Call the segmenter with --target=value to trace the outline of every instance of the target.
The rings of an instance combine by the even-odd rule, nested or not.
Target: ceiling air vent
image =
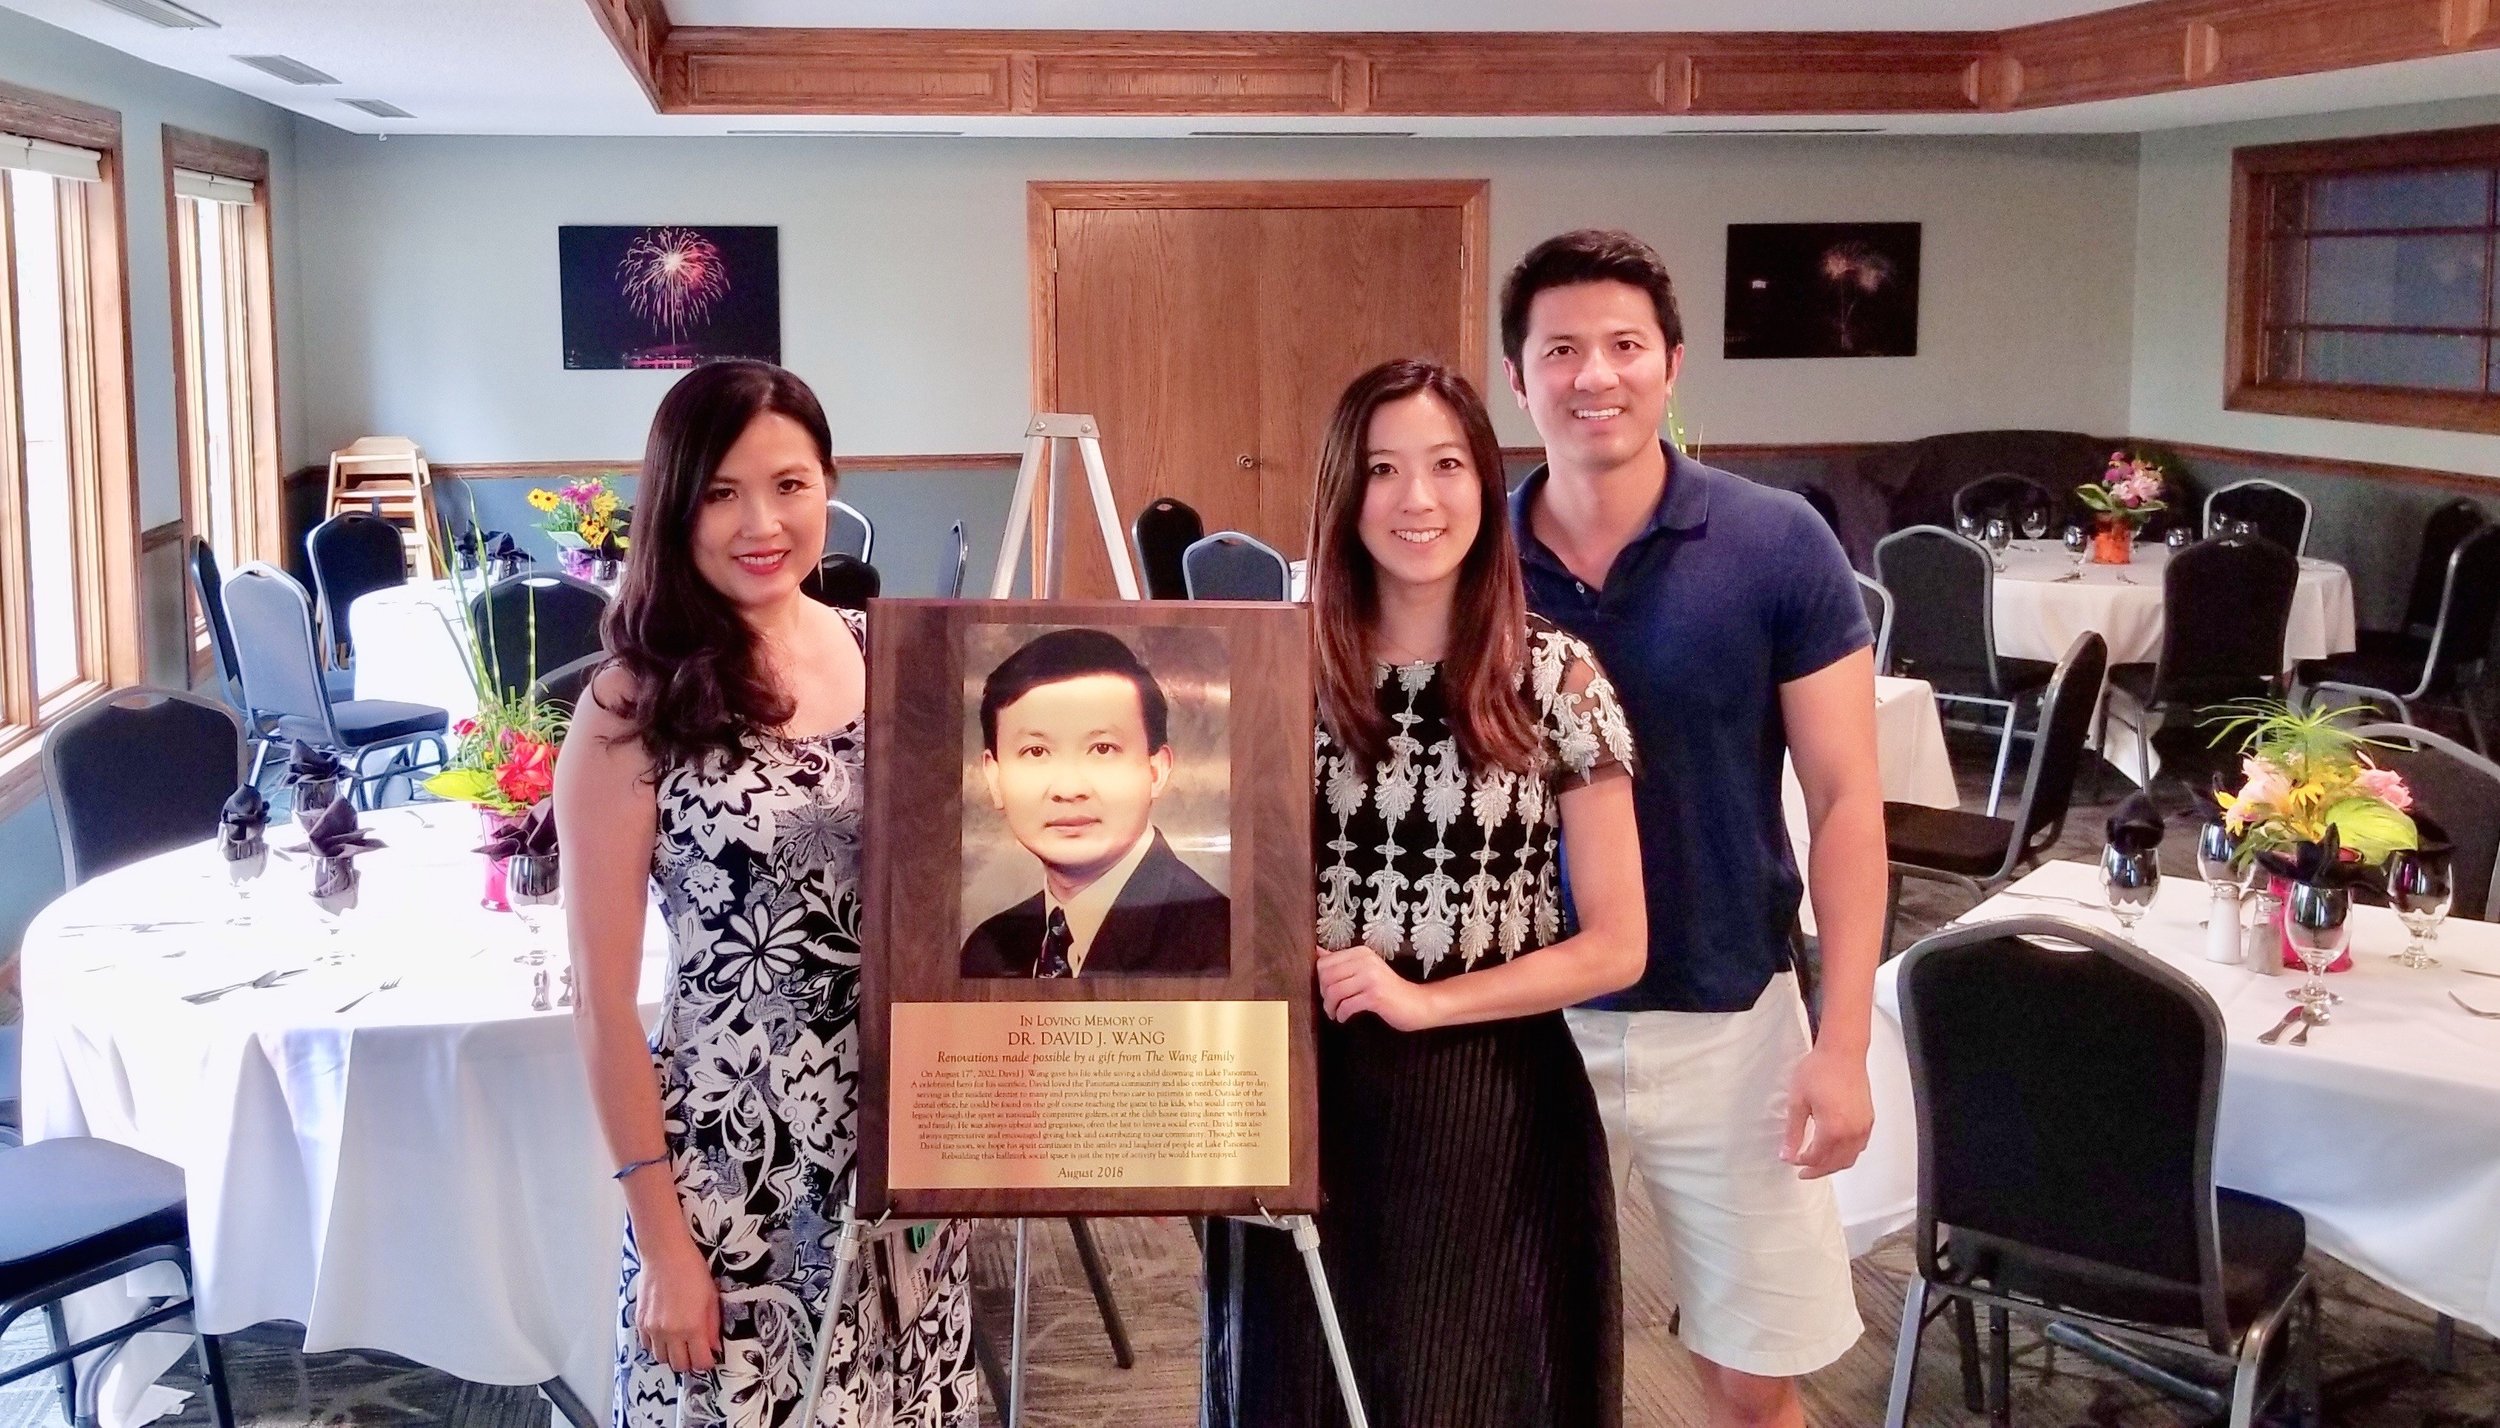
[[[235,60],[289,83],[305,86],[333,85],[342,82],[337,78],[286,55],[235,55]]]
[[[342,99],[341,103],[376,117],[387,118],[414,118],[411,113],[390,102],[376,99]]]
[[[218,28],[218,22],[170,0],[95,0],[98,4],[159,27],[181,29]]]

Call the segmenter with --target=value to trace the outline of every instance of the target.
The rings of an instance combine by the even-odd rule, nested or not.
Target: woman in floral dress
[[[800,1402],[831,1281],[835,1215],[855,1156],[864,623],[801,593],[821,550],[834,470],[825,417],[804,383],[767,363],[716,363],[686,376],[661,403],[647,446],[630,564],[605,632],[610,659],[579,706],[557,767],[556,793],[583,1046],[593,1097],[627,1202],[613,1422],[619,1428],[662,1428],[685,1396],[685,1422],[753,1428],[968,1428],[975,1412],[965,1224],[876,1240],[835,1323],[831,1368],[818,1403]],[[647,1041],[635,1007],[647,897],[656,882],[671,939],[671,968],[660,1025]]]
[[[1319,703],[1314,820],[1320,1033],[1321,1246],[1364,1408],[1375,1428],[1605,1428],[1620,1422],[1620,1324],[1615,1218],[1599,1109],[1560,1009],[1635,981],[1645,964],[1646,922],[1630,788],[1631,736],[1612,689],[1582,642],[1529,615],[1504,507],[1500,449],[1482,405],[1464,378],[1427,362],[1390,362],[1358,377],[1342,398],[1323,445],[1312,539]],[[1303,1271],[1283,1234],[1231,1221],[1210,1233],[1202,1428],[1316,1428],[1345,1422]]]

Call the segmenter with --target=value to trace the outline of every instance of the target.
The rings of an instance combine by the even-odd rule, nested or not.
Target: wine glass
[[[1955,517],[1956,530],[1966,538],[1976,541],[1982,539],[1983,527],[1981,518],[1977,513],[1968,511],[1958,511]]]
[[[2021,532],[2024,539],[2037,542],[2046,536],[2050,519],[2050,513],[2045,505],[2031,504],[2023,508],[2020,519]]]
[[[2130,931],[2156,897],[2161,879],[2157,851],[2153,849],[2130,849],[2114,843],[2105,847],[2101,860],[2100,871],[2104,895],[2123,932]]]
[[[2001,572],[2005,571],[2005,554],[2012,541],[2012,529],[2010,523],[2001,516],[1989,518],[1984,527],[1984,543],[1991,554],[1995,571]]]
[[[2284,933],[2308,973],[2302,985],[2287,994],[2302,1005],[2310,1022],[2320,1024],[2327,1022],[2334,997],[2321,981],[2325,970],[2342,953],[2349,939],[2350,892],[2345,887],[2303,882],[2292,884],[2285,904]]]
[[[2194,542],[2194,533],[2185,523],[2174,524],[2166,531],[2164,539],[2166,547],[2174,553],[2186,548]]]
[[[2399,965],[2415,970],[2439,965],[2437,959],[2427,952],[2426,943],[2436,940],[2440,924],[2449,911],[2453,896],[2452,858],[2446,849],[2401,849],[2390,854],[2386,866],[2386,890],[2390,901],[2410,935],[2409,945],[2395,958]]]
[[[2199,824],[2195,852],[2199,875],[2217,896],[2224,887],[2239,889],[2244,883],[2244,874],[2236,862],[2240,840],[2220,818]],[[2210,908],[2205,921],[2210,922]]]
[[[520,960],[531,966],[543,966],[546,956],[537,909],[556,905],[560,899],[559,860],[552,856],[516,854],[506,858],[507,900],[527,933],[528,947]]]
[[[2086,528],[2079,523],[2070,522],[2064,528],[2062,535],[2062,544],[2072,560],[2074,570],[2079,572],[2088,560],[2090,545],[2090,535]]]

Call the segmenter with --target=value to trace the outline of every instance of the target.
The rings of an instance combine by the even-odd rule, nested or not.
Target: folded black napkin
[[[2326,884],[2349,879],[2357,865],[2342,864],[2340,856],[2340,834],[2331,824],[2321,839],[2315,842],[2297,842],[2258,854],[2258,861],[2268,872],[2295,882]]]
[[[462,570],[474,570],[483,558],[484,538],[501,533],[483,532],[477,527],[472,526],[453,533],[452,548]]]
[[[261,843],[268,820],[268,804],[256,787],[247,784],[238,787],[223,804],[219,818],[219,836],[221,845],[227,849],[230,857],[242,856]]]
[[[622,542],[622,527],[612,526],[603,536],[594,548],[598,558],[603,561],[613,562],[621,559],[624,553]]]
[[[2163,818],[2147,793],[2140,790],[2128,796],[2112,811],[2107,823],[2107,843],[2127,853],[2149,852],[2158,847],[2164,835]]]
[[[345,765],[334,750],[297,740],[292,745],[285,781],[289,786],[337,779],[345,776]]]
[[[500,568],[505,575],[517,574],[522,567],[532,563],[532,557],[522,549],[509,533],[488,532],[485,540],[484,553],[489,563]]]
[[[498,825],[488,834],[485,843],[476,851],[494,858],[524,857],[553,858],[558,852],[557,829],[552,800],[543,800],[531,808],[518,822]]]
[[[353,892],[357,877],[353,860],[358,854],[386,846],[360,827],[354,806],[344,799],[328,805],[306,834],[317,861],[313,894],[318,899],[337,899]]]

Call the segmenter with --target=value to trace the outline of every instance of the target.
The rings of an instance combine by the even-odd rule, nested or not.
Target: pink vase
[[[2269,875],[2269,892],[2275,903],[2273,922],[2278,938],[2283,965],[2289,970],[2306,972],[2306,965],[2290,942],[2284,929],[2291,880],[2277,875]],[[2354,966],[2349,944],[2325,970],[2329,974],[2348,971]]]
[[[484,874],[481,906],[490,911],[511,911],[508,893],[505,859],[483,854]],[[479,808],[483,837],[490,839],[499,831],[517,827],[522,820],[521,816]]]

